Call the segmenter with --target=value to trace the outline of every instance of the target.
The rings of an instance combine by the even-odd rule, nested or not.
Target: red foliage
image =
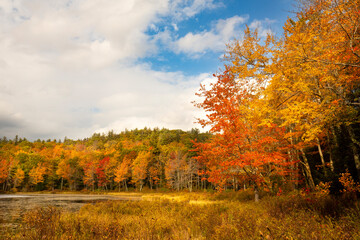
[[[195,143],[199,155],[196,159],[207,167],[208,180],[220,186],[226,185],[227,180],[236,178],[240,181],[252,182],[257,187],[264,186],[271,188],[270,177],[276,175],[284,177],[290,172],[288,166],[294,164],[288,158],[286,152],[288,144],[284,138],[285,130],[275,124],[262,124],[261,120],[258,116],[257,107],[261,108],[261,100],[250,91],[249,82],[242,82],[234,77],[228,70],[217,76],[218,79],[216,83],[212,84],[209,90],[202,86],[198,95],[205,98],[203,102],[196,105],[206,111],[208,120],[198,120],[202,125],[211,127],[211,132],[216,133],[209,143]]]
[[[96,174],[98,182],[98,186],[100,187],[104,186],[109,182],[106,177],[105,171],[106,167],[109,163],[110,159],[109,157],[106,157],[99,161],[98,166],[96,169]]]

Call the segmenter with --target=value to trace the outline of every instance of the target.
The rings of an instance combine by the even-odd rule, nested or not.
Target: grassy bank
[[[360,203],[352,196],[331,197],[325,196],[320,197],[315,195],[303,196],[299,194],[292,194],[285,196],[265,197],[258,203],[246,199],[247,193],[226,193],[220,194],[188,193],[180,194],[144,194],[144,201],[112,201],[86,205],[78,212],[74,213],[65,212],[53,207],[35,209],[24,216],[22,228],[16,231],[6,233],[6,239],[360,239]]]

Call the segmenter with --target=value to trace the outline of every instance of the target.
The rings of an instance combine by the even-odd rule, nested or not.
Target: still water
[[[88,203],[94,203],[103,201],[116,200],[114,201],[125,200],[123,201],[132,200],[141,200],[141,196],[127,195],[116,196],[108,195],[98,195],[76,194],[0,194],[0,230],[7,228],[16,228],[19,224],[25,212],[38,207],[42,207],[53,206],[61,208],[66,211],[75,211],[79,210],[82,206]]]

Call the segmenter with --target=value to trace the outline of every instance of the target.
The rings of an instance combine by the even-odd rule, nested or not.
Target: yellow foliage
[[[31,179],[31,183],[35,185],[44,181],[44,175],[46,174],[47,168],[41,165],[39,165],[30,170],[29,175]]]

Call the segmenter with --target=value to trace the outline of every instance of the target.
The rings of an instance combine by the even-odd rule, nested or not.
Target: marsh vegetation
[[[126,201],[114,199],[95,203],[86,204],[77,211],[69,211],[55,206],[37,207],[25,213],[18,228],[3,230],[3,237],[7,239],[358,239],[360,235],[360,204],[353,195],[344,195],[335,197],[303,192],[293,193],[283,196],[263,196],[262,200],[257,203],[253,202],[252,192],[242,191],[238,192],[210,193],[150,193],[142,195],[142,201]]]

